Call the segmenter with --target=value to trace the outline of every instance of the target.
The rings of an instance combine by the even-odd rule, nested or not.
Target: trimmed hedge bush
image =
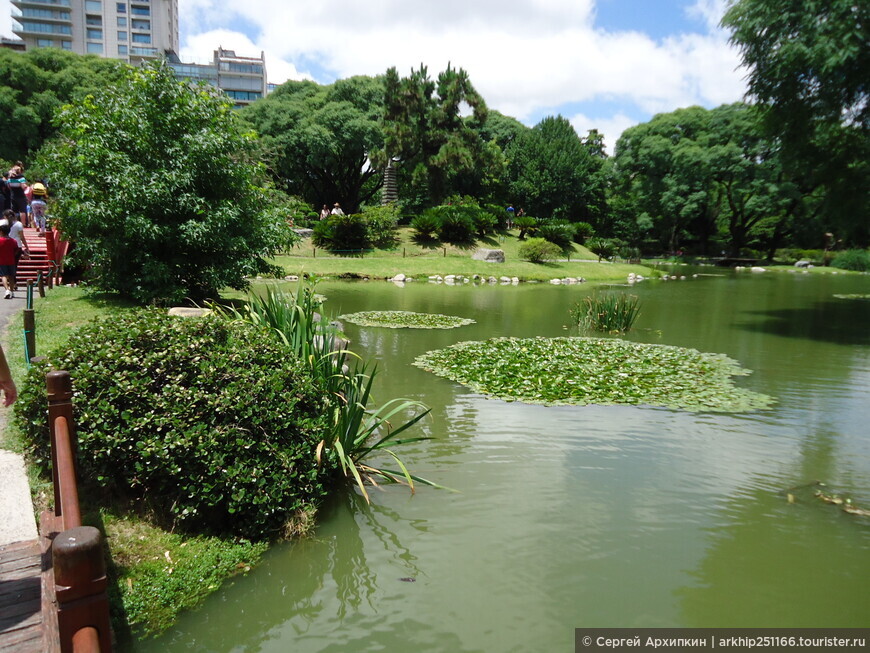
[[[395,247],[398,242],[396,230],[399,218],[399,209],[394,203],[382,206],[369,207],[363,210],[363,215],[368,233],[368,239],[373,246],[383,249],[390,249]]]
[[[66,346],[49,356],[53,368],[69,370],[73,381],[75,418],[78,432],[80,478],[86,490],[137,503],[163,521],[186,528],[258,538],[278,532],[298,511],[311,509],[326,493],[322,484],[330,470],[318,471],[314,453],[326,430],[323,392],[304,364],[260,329],[212,317],[190,319],[171,317],[157,310],[139,310],[83,327],[72,336]],[[14,412],[36,463],[47,471],[50,464],[43,365],[34,365],[27,376]]]
[[[870,270],[870,253],[866,250],[854,249],[844,251],[836,254],[831,263],[831,266],[841,269],[861,272]]]
[[[557,259],[561,253],[561,249],[556,245],[542,238],[530,238],[520,245],[518,252],[520,258],[527,260],[533,263],[540,263]]]

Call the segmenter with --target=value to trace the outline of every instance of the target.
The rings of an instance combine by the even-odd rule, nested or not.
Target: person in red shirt
[[[3,285],[6,291],[4,298],[9,299],[14,298],[13,287],[17,259],[18,245],[17,241],[9,237],[10,228],[8,224],[0,224],[0,274],[3,280]]]

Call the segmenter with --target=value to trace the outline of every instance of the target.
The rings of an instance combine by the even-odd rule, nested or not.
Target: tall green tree
[[[74,242],[76,259],[90,267],[90,283],[99,288],[118,292],[142,303],[164,303],[212,297],[223,287],[246,288],[246,277],[271,270],[266,260],[288,242],[281,235],[287,231],[260,181],[266,174],[252,159],[253,135],[244,130],[229,101],[206,85],[195,86],[175,80],[171,68],[161,63],[145,68],[128,70],[124,81],[66,106],[58,113],[59,137],[41,151],[42,163],[53,180],[53,213],[65,234]]]
[[[264,155],[277,183],[290,193],[302,197],[316,207],[339,202],[346,212],[357,212],[361,204],[372,199],[383,184],[382,170],[371,164],[371,155],[383,147],[383,134],[380,123],[383,106],[383,85],[380,79],[361,76],[337,81],[333,85],[322,86],[310,81],[289,81],[279,87],[267,97],[243,109],[240,114],[261,134]]]
[[[822,189],[823,211],[831,224],[858,244],[866,244],[870,235],[870,223],[867,219],[870,204],[870,90],[870,3],[851,0],[793,0],[785,3],[772,0],[736,0],[731,3],[721,23],[732,31],[731,41],[740,48],[744,63],[749,70],[749,94],[762,109],[767,131],[782,149],[783,161],[790,175],[803,189]]]
[[[483,176],[498,177],[502,163],[501,150],[495,143],[484,138],[482,132],[488,117],[488,110],[483,99],[474,88],[466,71],[449,67],[434,80],[429,77],[427,68],[421,65],[420,70],[412,70],[408,77],[400,78],[395,68],[390,68],[385,75],[384,149],[377,161],[384,165],[389,157],[396,160],[405,189],[400,187],[400,194],[411,200],[410,204],[437,205],[451,194],[467,191],[470,179],[479,179]],[[468,108],[471,114],[464,115]]]
[[[542,218],[556,217],[573,221],[586,221],[597,225],[604,204],[606,179],[604,174],[603,159],[597,155],[595,147],[588,147],[578,135],[568,120],[561,116],[543,118],[534,128],[519,134],[508,146],[505,153],[508,163],[511,199],[529,214]]]
[[[57,133],[53,121],[54,113],[64,104],[119,81],[126,66],[121,61],[100,58],[94,55],[84,56],[54,48],[42,48],[21,53],[0,47],[0,160],[26,160],[41,147],[45,140]]]
[[[651,121],[626,130],[617,142],[614,160],[614,185],[621,195],[620,216],[634,223],[621,226],[621,232],[640,240],[652,237],[663,248],[673,251],[692,243],[707,254],[714,237],[720,237],[733,256],[749,244],[758,244],[759,239],[785,237],[795,189],[783,172],[777,150],[763,134],[754,107],[738,103],[710,110],[693,107],[655,116]]]

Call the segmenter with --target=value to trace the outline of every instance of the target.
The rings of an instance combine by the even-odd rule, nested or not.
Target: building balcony
[[[73,40],[72,31],[68,24],[61,23],[57,24],[49,22],[26,21],[22,21],[20,25],[13,24],[12,28],[12,32],[20,37],[27,36],[59,38],[63,40]]]
[[[62,7],[67,8],[71,7],[71,0],[11,0],[11,4],[15,7],[19,9],[30,6],[31,7],[41,8],[52,7]]]

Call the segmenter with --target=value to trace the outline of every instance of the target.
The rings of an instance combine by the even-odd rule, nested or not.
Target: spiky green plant
[[[300,282],[295,293],[283,292],[270,287],[264,296],[252,295],[243,309],[212,307],[227,318],[246,321],[262,327],[285,344],[295,355],[308,362],[314,375],[321,380],[326,390],[326,399],[332,416],[330,431],[318,445],[316,455],[319,466],[329,460],[357,485],[368,502],[369,496],[365,486],[366,481],[376,485],[376,477],[389,482],[405,482],[414,492],[414,481],[437,487],[435,483],[410,474],[402,461],[388,446],[427,439],[421,437],[397,440],[396,436],[410,428],[429,413],[430,409],[420,402],[401,398],[393,399],[376,410],[369,409],[371,390],[377,371],[376,367],[369,368],[356,354],[343,347],[336,347],[337,331],[322,315],[318,320],[317,311],[322,305],[311,283]],[[400,471],[375,467],[363,461],[374,452],[388,453],[396,462]],[[412,410],[419,411],[412,417],[394,427],[391,420],[403,418]],[[345,365],[351,357],[354,361],[353,372]]]
[[[576,304],[571,310],[571,315],[575,322],[589,330],[611,333],[623,333],[630,330],[639,314],[639,300],[637,296],[620,293],[606,293],[608,294],[586,296],[583,301]]]

